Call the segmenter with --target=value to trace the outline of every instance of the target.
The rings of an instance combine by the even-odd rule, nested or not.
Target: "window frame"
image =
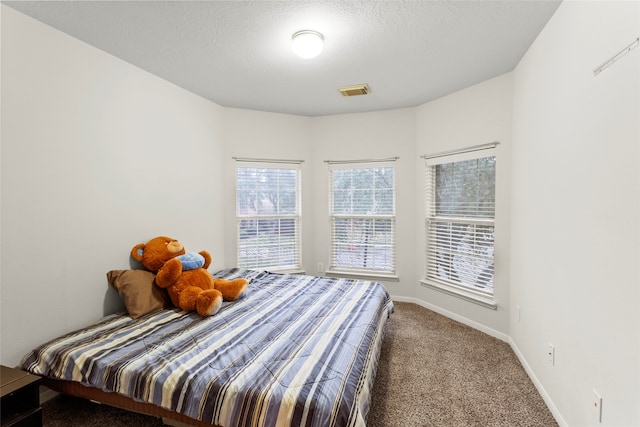
[[[236,159],[235,171],[236,177],[235,181],[236,215],[236,262],[239,268],[256,269],[262,269],[270,271],[286,273],[303,273],[302,250],[302,209],[301,205],[302,197],[302,169],[301,165],[302,161],[280,161]],[[248,169],[261,170],[265,169],[288,170],[296,170],[295,183],[295,212],[291,213],[278,213],[262,214],[257,212],[254,214],[239,212],[239,203],[238,198],[241,190],[238,185],[238,174],[240,169]],[[256,263],[242,264],[242,259],[241,252],[243,248],[241,236],[243,221],[280,220],[293,220],[294,226],[294,263],[285,265],[283,264],[263,265]]]
[[[492,309],[497,309],[497,304],[495,300],[495,250],[496,246],[495,235],[496,199],[498,182],[497,181],[498,159],[496,147],[497,143],[482,146],[472,147],[466,150],[462,150],[431,156],[423,156],[425,160],[425,208],[424,219],[425,241],[425,264],[424,277],[420,281],[422,285],[480,305]],[[491,281],[492,287],[491,292],[479,289],[470,284],[455,283],[430,274],[430,259],[436,256],[431,250],[430,245],[432,241],[431,234],[431,226],[433,222],[442,223],[452,223],[473,226],[488,226],[493,228],[492,257],[492,277]],[[435,192],[436,184],[431,185],[429,181],[434,167],[439,165],[479,159],[493,156],[495,160],[494,181],[493,191],[494,195],[494,202],[492,216],[477,216],[461,217],[442,215],[436,215],[434,210],[435,202],[435,194],[429,194],[430,190]]]
[[[397,172],[394,159],[359,161],[342,161],[336,162],[326,161],[329,165],[329,207],[329,266],[325,273],[330,276],[343,276],[377,280],[398,281],[396,257],[397,249],[396,202],[397,194],[396,190]],[[338,220],[372,220],[390,221],[391,227],[391,269],[381,269],[361,267],[348,267],[336,265],[336,252],[335,225]],[[390,189],[392,193],[392,213],[373,213],[369,214],[357,213],[334,213],[335,202],[334,175],[336,170],[375,169],[388,168],[393,171],[393,183]]]

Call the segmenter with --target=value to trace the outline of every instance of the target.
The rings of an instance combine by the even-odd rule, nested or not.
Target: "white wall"
[[[511,142],[512,100],[512,75],[509,73],[417,107],[417,152],[415,157],[416,171],[413,180],[420,184],[424,182],[424,161],[417,156],[424,154],[434,154],[497,141],[496,162],[495,274],[494,281],[494,301],[498,304],[495,310],[416,284],[415,297],[425,303],[427,307],[469,324],[502,339],[508,336],[509,321],[510,207]],[[416,268],[420,279],[425,277],[425,243],[424,218],[425,194],[424,186],[416,185],[414,208],[416,212],[414,226],[416,237]]]
[[[302,204],[302,229],[303,243],[302,252],[304,267],[308,272],[312,271],[310,261],[313,250],[313,241],[305,237],[313,233],[314,213],[311,207],[313,180],[310,158],[310,128],[311,118],[307,117],[238,109],[228,108],[223,111],[223,129],[224,153],[222,161],[224,177],[224,197],[218,201],[219,209],[225,212],[225,253],[228,266],[236,266],[237,253],[235,220],[236,216],[236,163],[232,157],[295,160],[304,160],[301,166]]]
[[[575,426],[602,425],[617,426],[640,426],[640,229],[640,152],[640,47],[634,50],[595,78],[592,70],[637,38],[640,30],[640,2],[566,2],[562,4],[514,72],[514,105],[511,296],[512,306],[521,305],[521,320],[511,316],[510,333],[513,343],[562,425]],[[602,424],[595,422],[592,388],[604,398]],[[547,342],[556,346],[555,367],[546,360]]]
[[[223,113],[224,128],[223,132],[224,146],[225,201],[226,223],[231,224],[235,219],[235,162],[231,161],[232,157],[305,160],[302,166],[302,179],[303,267],[308,274],[323,275],[317,271],[317,263],[329,264],[328,168],[324,160],[333,159],[351,159],[399,157],[397,210],[401,218],[413,217],[413,162],[415,134],[414,109],[403,109],[382,112],[308,118],[307,117],[236,109],[225,109]],[[411,294],[415,280],[412,248],[415,234],[411,226],[412,221],[407,220],[399,224],[397,237],[401,245],[398,250],[398,269],[402,284],[395,282],[384,282],[391,293],[397,292],[401,295]],[[226,227],[226,258],[232,261],[236,259],[236,236],[234,227]]]
[[[416,234],[413,226],[414,218],[415,168],[415,109],[410,108],[378,112],[317,117],[312,122],[312,157],[314,181],[312,206],[316,219],[311,237],[314,247],[313,257],[310,261],[313,269],[309,272],[316,274],[315,268],[318,262],[322,262],[326,269],[329,264],[330,227],[329,216],[329,170],[326,160],[348,160],[379,159],[400,157],[395,163],[396,169],[396,237],[397,241],[396,266],[399,282],[380,280],[392,296],[412,296],[417,278],[415,271],[416,259],[414,251]]]
[[[109,307],[103,307],[108,289],[105,274],[108,270],[129,268],[131,246],[160,234],[173,235],[195,250],[206,249],[213,253],[215,267],[225,265],[223,245],[216,246],[224,227],[217,197],[224,185],[221,169],[220,107],[2,5],[2,131],[1,185],[2,190],[1,247],[2,253],[1,290],[1,362],[14,366],[23,355],[37,344],[101,317]]]

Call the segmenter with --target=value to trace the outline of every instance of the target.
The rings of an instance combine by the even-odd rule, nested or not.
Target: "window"
[[[237,208],[237,262],[239,267],[295,271],[301,270],[300,237],[300,164],[279,164],[255,163],[248,166],[237,166],[236,204]]]
[[[392,164],[386,162],[377,164],[357,164],[352,163],[330,164],[330,189],[331,255],[329,272],[378,276],[395,275],[395,171]]]
[[[492,145],[489,150],[475,151],[427,158],[426,173],[426,233],[427,237],[426,264],[426,277],[424,283],[476,300],[492,300],[494,279],[494,241],[496,159]]]

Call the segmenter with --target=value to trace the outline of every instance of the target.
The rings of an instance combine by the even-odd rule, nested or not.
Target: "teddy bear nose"
[[[176,240],[172,240],[167,246],[168,249],[170,253],[175,253],[180,252],[183,248],[182,244],[178,241]]]

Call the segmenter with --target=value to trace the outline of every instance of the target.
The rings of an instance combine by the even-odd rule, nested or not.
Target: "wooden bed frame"
[[[83,398],[101,404],[106,404],[121,409],[142,414],[161,418],[166,425],[175,426],[218,427],[218,426],[206,423],[149,403],[136,401],[126,396],[116,393],[103,391],[97,388],[88,387],[76,382],[59,380],[43,377],[41,384],[53,390],[63,394]]]

